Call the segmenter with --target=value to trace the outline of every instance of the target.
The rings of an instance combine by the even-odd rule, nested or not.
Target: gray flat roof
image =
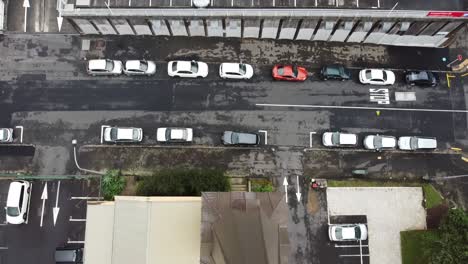
[[[211,0],[211,6],[207,9],[220,8],[312,8],[349,9],[377,9],[388,10],[395,7],[395,10],[415,10],[466,11],[468,7],[467,1],[461,0],[334,0],[243,0]],[[90,3],[89,8],[107,8],[106,3],[110,2],[110,8],[192,8],[192,0],[84,0]],[[83,2],[83,0],[68,0],[68,4],[75,4],[78,2]],[[80,6],[81,9],[87,6]]]

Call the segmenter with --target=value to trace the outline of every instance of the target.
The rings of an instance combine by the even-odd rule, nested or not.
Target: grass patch
[[[254,192],[272,192],[275,190],[271,181],[267,179],[251,179],[251,191]]]
[[[438,231],[417,230],[415,231],[405,231],[400,233],[401,237],[402,262],[402,264],[427,264],[428,260],[424,253],[424,248],[426,247],[426,243],[423,241],[433,240],[438,237]]]
[[[153,176],[142,177],[137,186],[136,193],[140,196],[201,196],[201,192],[222,192],[230,190],[230,185],[228,177],[225,176],[224,171],[217,169],[191,169],[178,168],[174,169],[161,170],[154,172]]]
[[[350,180],[331,180],[327,181],[328,187],[422,187],[423,189],[424,196],[426,200],[426,210],[437,206],[444,202],[444,198],[440,194],[431,184],[427,183],[407,182],[385,181],[372,181],[356,179]]]
[[[102,192],[105,200],[110,200],[110,201],[114,200],[114,196],[121,194],[124,189],[126,185],[126,179],[122,176],[120,171],[118,170],[108,170],[102,179]]]
[[[431,184],[423,184],[423,188],[424,194],[426,201],[426,208],[428,209],[433,208],[442,204],[444,201],[443,197],[440,194]]]

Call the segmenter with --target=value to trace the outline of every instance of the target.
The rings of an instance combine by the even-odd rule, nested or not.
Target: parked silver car
[[[433,150],[437,148],[437,142],[436,138],[432,137],[427,137],[407,136],[403,136],[398,139],[398,145],[399,149],[404,150]]]
[[[158,128],[157,131],[157,141],[160,142],[191,142],[193,139],[193,129],[191,128]]]
[[[258,145],[260,141],[260,136],[254,133],[246,133],[229,131],[225,131],[222,138],[222,143],[225,145]]]
[[[369,135],[364,138],[363,144],[366,149],[374,150],[379,151],[387,149],[393,149],[396,147],[397,143],[396,138],[392,136],[378,135]]]
[[[122,74],[123,67],[122,62],[118,60],[100,59],[95,59],[93,60],[89,60],[88,62],[87,71],[90,75],[94,76],[99,75],[118,75]]]
[[[125,62],[125,66],[123,70],[124,74],[129,75],[153,75],[156,71],[156,66],[155,62],[151,61],[141,60],[129,60]]]
[[[103,142],[110,143],[129,142],[135,142],[133,143],[141,142],[143,138],[143,131],[141,128],[127,127],[117,127],[103,126],[102,136],[103,138]]]
[[[362,224],[338,224],[334,225],[330,225],[329,228],[329,239],[332,241],[347,241],[366,240],[368,234],[366,225]]]
[[[322,136],[322,142],[324,146],[331,147],[352,147],[356,146],[358,142],[358,138],[356,134],[345,133],[337,132],[325,132]]]

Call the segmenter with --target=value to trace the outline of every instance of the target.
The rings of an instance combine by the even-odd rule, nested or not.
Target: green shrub
[[[115,196],[121,194],[121,193],[124,189],[126,184],[126,180],[121,174],[120,170],[108,170],[102,179],[102,192],[105,200],[113,200]]]
[[[251,182],[251,191],[254,192],[273,192],[274,190],[274,188],[271,182],[272,181],[270,181],[266,179],[252,179]]]
[[[143,177],[141,181],[138,184],[136,194],[142,196],[201,196],[201,192],[221,192],[230,190],[229,178],[224,175],[224,172],[218,169],[168,169],[155,172],[153,176]]]

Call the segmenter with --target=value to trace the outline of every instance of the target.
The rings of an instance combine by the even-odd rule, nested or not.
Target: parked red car
[[[307,78],[307,70],[303,67],[298,66],[294,65],[275,65],[272,71],[272,75],[275,80],[296,81],[305,81]]]

